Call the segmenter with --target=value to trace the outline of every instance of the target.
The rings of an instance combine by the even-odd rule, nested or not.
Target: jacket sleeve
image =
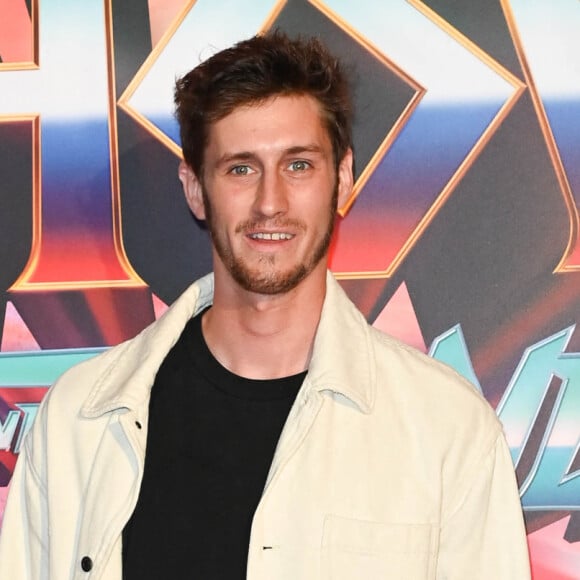
[[[527,580],[531,577],[526,535],[513,465],[504,436],[500,433],[491,449],[473,471],[450,501],[453,506],[448,513],[442,515],[437,580],[513,580]]]
[[[0,535],[0,579],[21,580],[42,580],[48,578],[48,537],[46,492],[45,488],[32,464],[29,445],[33,437],[27,436],[12,477]]]

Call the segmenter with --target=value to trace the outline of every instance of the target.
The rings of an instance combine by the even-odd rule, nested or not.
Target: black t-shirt
[[[123,580],[134,580],[195,578],[222,580],[244,579],[252,518],[261,496],[276,445],[288,413],[306,373],[275,380],[253,380],[236,376],[220,365],[210,352],[203,338],[200,315],[191,320],[159,369],[152,391],[149,409],[149,426],[144,474],[137,505],[123,532]]]

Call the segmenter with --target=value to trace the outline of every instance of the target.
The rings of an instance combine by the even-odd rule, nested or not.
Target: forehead
[[[324,122],[320,105],[313,97],[306,95],[282,95],[249,105],[240,106],[231,113],[210,126],[206,151],[206,155],[241,152],[277,151],[299,146],[316,146],[324,150],[331,150],[331,143],[327,128]]]

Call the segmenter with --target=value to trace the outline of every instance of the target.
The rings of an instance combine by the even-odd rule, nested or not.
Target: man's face
[[[309,96],[278,96],[262,103],[240,108],[211,126],[204,158],[203,184],[190,171],[187,177],[193,180],[190,193],[184,180],[186,195],[191,208],[198,218],[207,220],[214,248],[214,265],[216,272],[223,270],[245,290],[262,294],[277,294],[289,291],[316,269],[326,269],[326,256],[332,233],[337,204],[345,201],[352,187],[352,156],[350,150],[336,169],[330,139],[322,121],[317,102]]]

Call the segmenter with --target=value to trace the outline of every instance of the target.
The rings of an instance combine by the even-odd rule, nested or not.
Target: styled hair
[[[327,129],[333,149],[334,161],[337,167],[352,143],[352,109],[349,85],[345,74],[339,62],[317,38],[291,39],[279,30],[242,41],[227,49],[218,52],[176,81],[175,94],[176,116],[180,126],[181,141],[184,159],[198,177],[202,179],[204,155],[211,125],[227,116],[239,107],[261,103],[272,97],[282,95],[307,95],[313,97],[320,105],[321,118]]]

